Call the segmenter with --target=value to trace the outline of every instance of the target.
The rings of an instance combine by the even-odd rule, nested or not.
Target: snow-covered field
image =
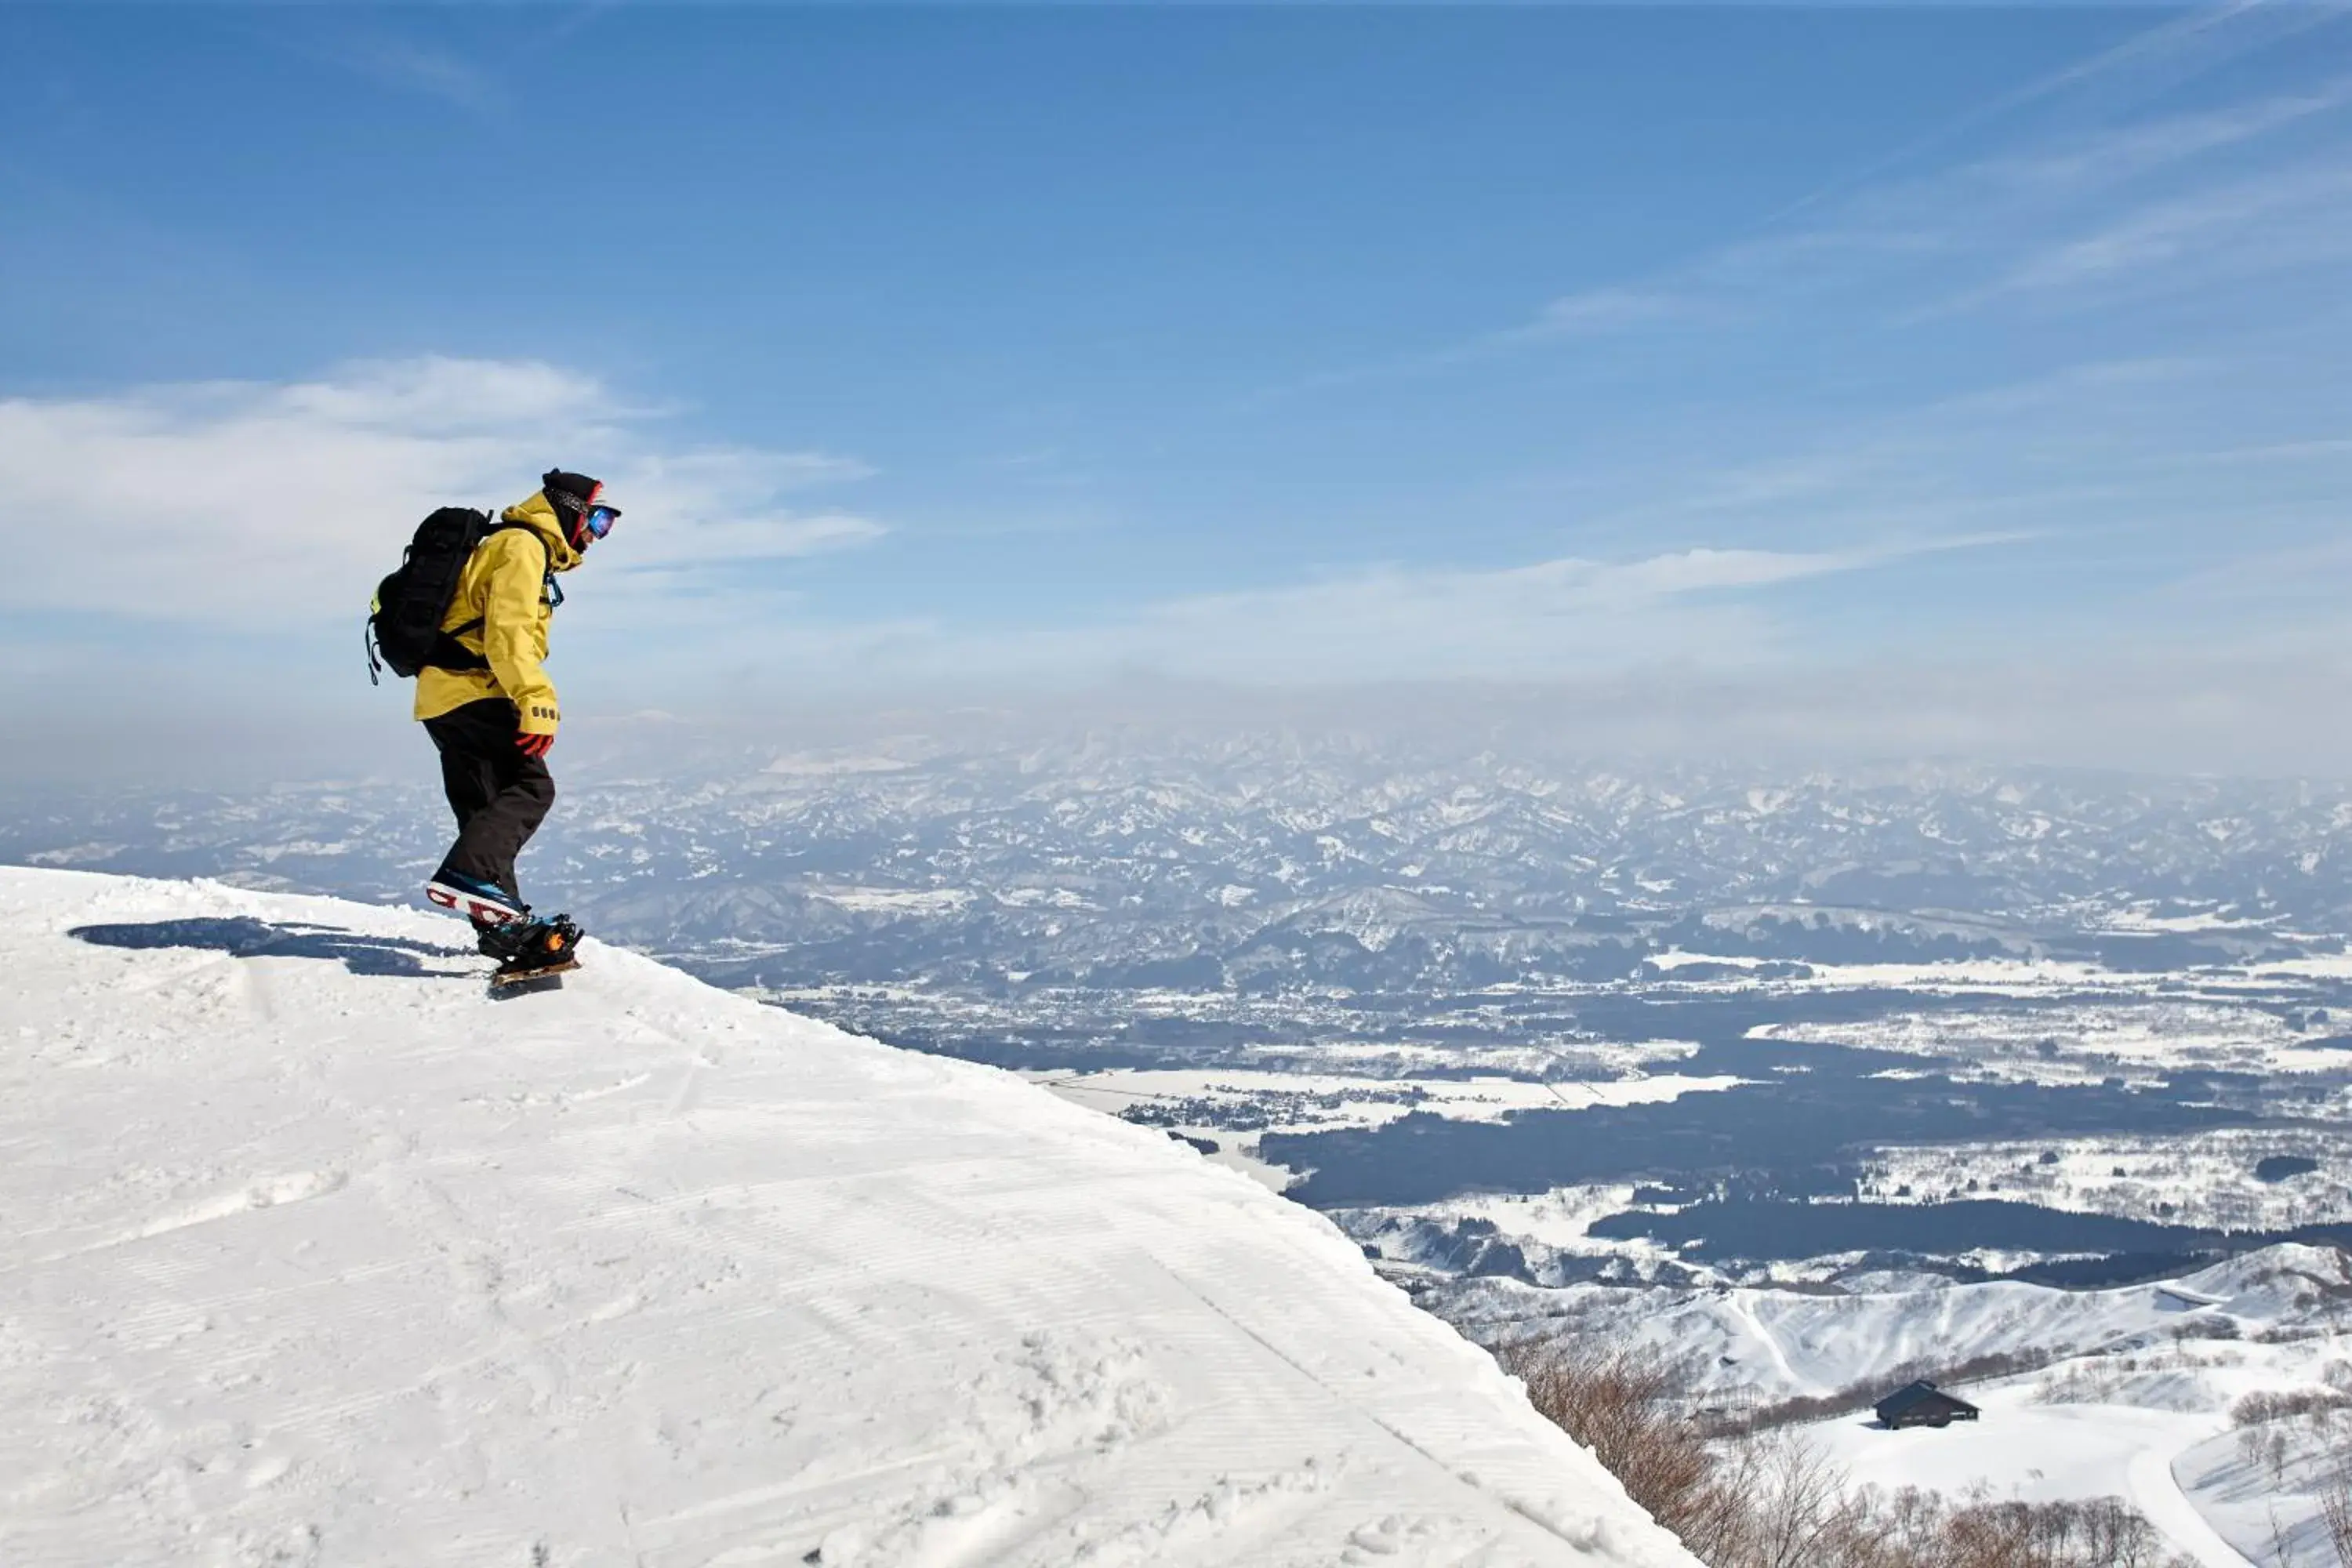
[[[2108,988],[2130,994],[2146,991],[2145,976],[2120,973],[2093,963],[2053,959],[1983,958],[1873,963],[1803,962],[1804,974],[1762,980],[1709,973],[1718,971],[1770,971],[1786,966],[1789,961],[1730,954],[1672,951],[1651,955],[1646,962],[1677,982],[1704,991],[1744,988],[1759,983],[1791,991],[1893,989],[1931,993],[1968,990],[2036,998],[2073,991]]]
[[[1885,1431],[1865,1415],[1825,1423],[1808,1431],[1827,1457],[1845,1468],[1855,1481],[1891,1490],[1912,1485],[1961,1491],[1979,1485],[1999,1500],[2043,1501],[2121,1497],[2150,1520],[2172,1548],[2206,1568],[2245,1568],[2250,1559],[2209,1523],[2173,1477],[2173,1459],[2227,1426],[2219,1415],[2108,1405],[2040,1404],[2031,1384],[1968,1389],[1962,1392],[1984,1410],[1980,1421],[1937,1430]]]
[[[1417,1079],[1242,1070],[1112,1069],[1090,1073],[1035,1072],[1025,1076],[1074,1104],[1117,1116],[1142,1108],[1159,1111],[1158,1126],[1218,1146],[1212,1159],[1244,1172],[1279,1192],[1297,1174],[1260,1159],[1257,1142],[1266,1133],[1322,1131],[1349,1127],[1377,1127],[1416,1112],[1470,1121],[1496,1121],[1526,1110],[1576,1110],[1666,1102],[1694,1092],[1720,1092],[1745,1081],[1734,1076],[1662,1073],[1604,1079],[1531,1080],[1487,1077]]]
[[[1885,1431],[1864,1415],[1822,1423],[1806,1431],[1853,1479],[1891,1489],[1904,1486],[1981,1487],[1993,1497],[2033,1501],[2121,1496],[2143,1512],[2173,1546],[2207,1568],[2311,1568],[2337,1561],[2324,1541],[2320,1492],[2339,1479],[2352,1446],[2352,1426],[2339,1410],[2329,1418],[2232,1425],[2228,1408],[2250,1394],[2311,1390],[2315,1384],[2310,1342],[2287,1345],[2209,1345],[2157,1355],[2108,1358],[2137,1363],[2133,1371],[2098,1361],[2068,1363],[2045,1373],[2000,1380],[1961,1391],[1984,1412],[1979,1421],[1939,1430]],[[2342,1379],[2348,1363],[2334,1360],[2320,1366]],[[2283,1458],[2274,1465],[2267,1454],[2274,1437]],[[2352,1342],[2330,1342],[2331,1352],[2352,1348]]]
[[[1984,1410],[1981,1421],[1939,1431],[1883,1431],[1864,1413],[1832,1417],[1801,1429],[1857,1482],[2035,1500],[2123,1496],[2146,1514],[2178,1549],[2210,1568],[2289,1568],[2317,1562],[2318,1492],[2352,1446],[2352,1421],[2264,1425],[2286,1439],[2286,1458],[2274,1473],[2231,1426],[2231,1410],[2251,1394],[2339,1395],[2352,1390],[2352,1258],[2329,1248],[2282,1245],[2242,1256],[2177,1280],[2095,1291],[2066,1291],[2008,1281],[1963,1286],[1918,1278],[1855,1277],[1845,1290],[1538,1289],[1503,1279],[1454,1282],[1434,1293],[1432,1304],[1488,1342],[1566,1328],[1603,1343],[1643,1343],[1684,1363],[1704,1400],[1730,1408],[1831,1394],[1860,1384],[1885,1393],[1906,1370],[2001,1354],[2031,1369],[1956,1389]]]
[[[1685,1040],[1611,1040],[1580,1037],[1567,1044],[1486,1045],[1455,1043],[1435,1046],[1393,1041],[1321,1040],[1315,1047],[1316,1059],[1349,1073],[1388,1078],[1469,1071],[1558,1081],[1567,1085],[1593,1080],[1601,1083],[1667,1071],[1669,1065],[1697,1054],[1697,1043]]]
[[[1596,1240],[1586,1234],[1593,1221],[1633,1206],[1636,1190],[1633,1184],[1591,1184],[1553,1189],[1542,1194],[1473,1194],[1414,1209],[1400,1209],[1388,1212],[1433,1218],[1467,1218],[1490,1222],[1503,1234],[1571,1252],[1633,1254],[1645,1250],[1640,1240]]]
[[[2215,1130],[2155,1139],[2120,1136],[1880,1149],[1874,1153],[1863,1196],[1878,1203],[1927,1203],[1993,1196],[2057,1209],[2221,1229],[2276,1230],[2339,1220],[2352,1210],[2352,1133],[2338,1090],[2305,1111],[2315,1125]],[[2298,1156],[2318,1168],[2263,1178],[2264,1161]]]
[[[811,896],[845,909],[864,912],[921,914],[959,911],[971,902],[976,896],[968,889],[955,888],[918,889],[866,887],[816,883],[807,889]]]
[[[565,991],[492,1004],[450,923],[425,915],[186,884],[1,869],[1,1189],[13,1247],[0,1271],[0,1562],[14,1564],[730,1565],[1297,1564],[1685,1564],[1690,1562],[1479,1352],[1383,1283],[1333,1227],[1160,1135],[1068,1106],[1003,1072],[892,1050],[709,989],[646,961],[593,944]]]
[[[2096,1081],[2108,1076],[2151,1077],[2179,1069],[2262,1073],[2340,1073],[2352,1067],[2352,1052],[2313,1044],[2271,1011],[2230,1002],[2117,997],[2091,1004],[2006,1011],[1945,1011],[1897,1014],[1859,1022],[1760,1026],[1758,1037],[1801,1039],[1956,1060],[1967,1069],[2011,1081],[2060,1084]]]

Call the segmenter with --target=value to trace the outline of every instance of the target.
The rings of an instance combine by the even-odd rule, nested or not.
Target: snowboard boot
[[[546,919],[534,919],[483,932],[480,939],[486,952],[494,941],[499,946],[500,963],[490,983],[496,986],[567,972],[579,967],[576,950],[583,933],[564,913]]]
[[[469,917],[478,927],[527,920],[529,908],[497,886],[454,871],[444,866],[425,884],[426,900],[440,908]]]

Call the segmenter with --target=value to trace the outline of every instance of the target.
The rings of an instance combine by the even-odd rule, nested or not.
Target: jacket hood
[[[504,521],[529,526],[548,543],[550,566],[556,572],[569,572],[580,563],[583,555],[566,539],[559,514],[541,490],[504,510]]]

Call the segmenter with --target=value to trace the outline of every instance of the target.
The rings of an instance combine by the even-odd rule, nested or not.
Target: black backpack
[[[477,547],[489,534],[509,526],[484,511],[452,507],[436,510],[419,525],[398,569],[382,580],[373,600],[363,640],[368,651],[372,684],[379,682],[379,669],[387,666],[397,678],[413,678],[428,666],[452,669],[488,668],[485,658],[468,650],[441,626],[454,599],[464,567]]]

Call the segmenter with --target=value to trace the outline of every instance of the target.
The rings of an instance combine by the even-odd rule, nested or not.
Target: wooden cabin
[[[1941,1428],[1956,1420],[1976,1421],[1980,1414],[1977,1406],[1938,1389],[1932,1382],[1917,1381],[1879,1401],[1874,1408],[1881,1425],[1895,1429],[1920,1426]]]

